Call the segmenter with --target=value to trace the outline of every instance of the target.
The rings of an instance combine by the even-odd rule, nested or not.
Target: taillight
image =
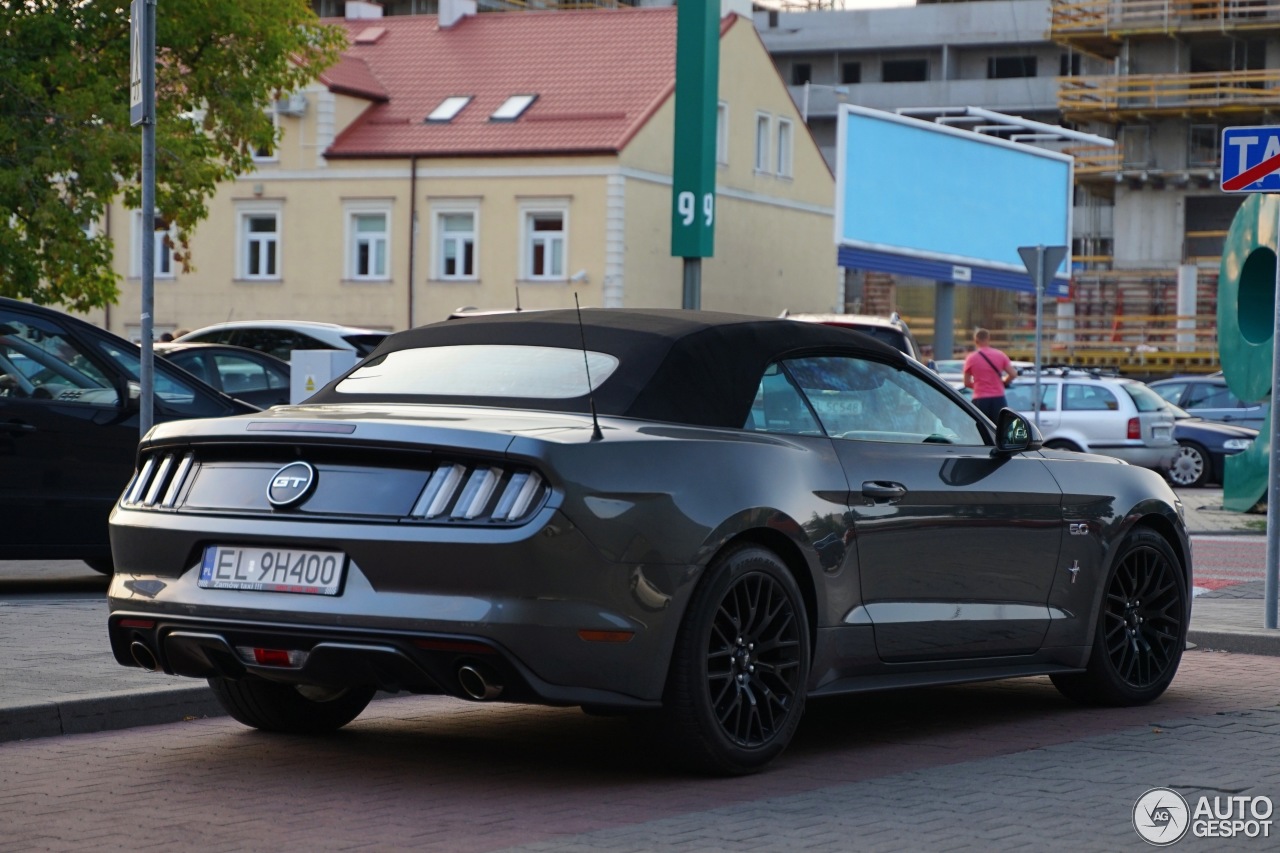
[[[1141,430],[1139,418],[1133,417],[1128,420],[1127,433],[1127,439],[1141,439]]]

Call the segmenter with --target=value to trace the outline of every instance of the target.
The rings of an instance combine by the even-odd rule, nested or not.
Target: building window
[[[756,146],[755,171],[767,173],[769,168],[769,147],[771,120],[770,115],[757,113],[756,118],[756,137],[755,142]]]
[[[252,159],[256,162],[274,162],[278,160],[278,156],[276,148],[275,141],[279,139],[280,131],[280,122],[279,115],[273,106],[269,112],[272,124],[273,142],[270,146],[262,146],[255,148],[252,154]]]
[[[844,62],[841,66],[841,84],[857,84],[861,83],[861,62]]]
[[[435,223],[437,236],[436,247],[438,262],[436,276],[443,280],[471,280],[476,278],[476,269],[477,215],[475,211],[436,211]]]
[[[385,211],[360,210],[348,212],[347,223],[348,245],[348,278],[355,280],[384,280],[388,278],[389,231],[389,213]]]
[[[1081,54],[1069,52],[1063,53],[1060,57],[1060,63],[1059,76],[1066,77],[1080,76],[1081,72]]]
[[[1218,148],[1221,132],[1217,125],[1209,124],[1191,124],[1189,130],[1187,165],[1190,168],[1218,167],[1220,161]]]
[[[728,105],[724,102],[719,102],[717,109],[716,142],[716,161],[718,165],[727,166],[729,161],[728,130]]]
[[[885,60],[882,64],[882,81],[887,83],[906,82],[919,82],[928,80],[928,64],[926,59],[906,59],[902,60]]]
[[[563,210],[547,209],[525,210],[524,219],[524,242],[525,276],[526,280],[563,280],[565,276],[565,266],[567,250],[567,212]]]
[[[1120,128],[1120,144],[1122,156],[1122,163],[1125,168],[1149,168],[1155,165],[1151,156],[1150,136],[1151,128],[1147,125],[1128,125]]]
[[[780,177],[791,177],[792,173],[793,141],[793,123],[789,120],[779,118],[777,130],[776,171]]]
[[[1037,72],[1037,60],[1035,56],[1008,56],[1004,57],[989,57],[987,64],[987,79],[997,79],[1035,77]]]
[[[280,267],[279,262],[280,235],[278,211],[242,212],[240,220],[240,245],[241,251],[240,278],[251,280],[278,279]]]
[[[803,85],[812,81],[812,67],[810,63],[794,63],[791,68],[791,81],[792,85]]]
[[[174,253],[173,248],[176,242],[176,230],[171,225],[167,230],[159,228],[154,230],[153,250],[154,254],[153,275],[157,278],[172,278],[174,274]],[[132,243],[133,249],[130,255],[130,277],[140,277],[142,273],[142,257],[143,219],[142,210],[132,211]],[[162,217],[156,216],[157,223],[162,221]]]

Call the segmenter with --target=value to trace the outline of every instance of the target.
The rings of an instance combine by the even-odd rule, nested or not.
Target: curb
[[[1189,629],[1186,639],[1201,649],[1264,656],[1280,656],[1280,630],[1271,631],[1266,629],[1250,630],[1201,630]]]
[[[181,721],[192,718],[226,716],[225,712],[207,685],[198,683],[188,687],[167,688],[140,692],[99,694],[18,706],[0,707],[0,742],[72,734],[88,733]]]

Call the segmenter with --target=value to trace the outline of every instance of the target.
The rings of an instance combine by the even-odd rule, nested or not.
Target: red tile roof
[[[346,26],[352,41],[342,61],[320,77],[333,90],[367,97],[376,102],[339,136],[325,154],[330,157],[362,158],[554,154],[620,151],[674,89],[676,13],[673,7],[605,10],[485,13],[464,18],[448,29],[440,29],[436,15],[392,16],[376,20],[326,21]],[[493,122],[488,118],[509,96],[536,93],[535,102],[514,122]],[[425,117],[447,97],[468,95],[474,98],[450,123],[424,123]],[[385,31],[361,44],[357,38],[373,26]],[[737,17],[730,15],[722,29],[722,35]]]

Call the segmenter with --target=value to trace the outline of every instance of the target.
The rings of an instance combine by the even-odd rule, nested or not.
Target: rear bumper
[[[246,622],[234,623],[118,611],[111,614],[108,629],[114,655],[120,664],[137,667],[154,659],[157,668],[168,674],[195,677],[242,678],[252,676],[283,683],[334,686],[372,685],[384,690],[479,698],[465,688],[461,673],[465,667],[483,674],[486,682],[499,689],[494,700],[557,705],[591,704],[636,709],[657,707],[659,702],[616,691],[582,686],[555,685],[540,678],[511,651],[483,637],[384,631],[340,630],[329,627]],[[305,653],[296,665],[261,665],[240,650],[248,648],[278,649]]]
[[[1162,473],[1168,470],[1175,458],[1178,448],[1176,442],[1166,446],[1128,445],[1106,446],[1090,445],[1089,452],[1115,457],[1134,465],[1154,470]]]

